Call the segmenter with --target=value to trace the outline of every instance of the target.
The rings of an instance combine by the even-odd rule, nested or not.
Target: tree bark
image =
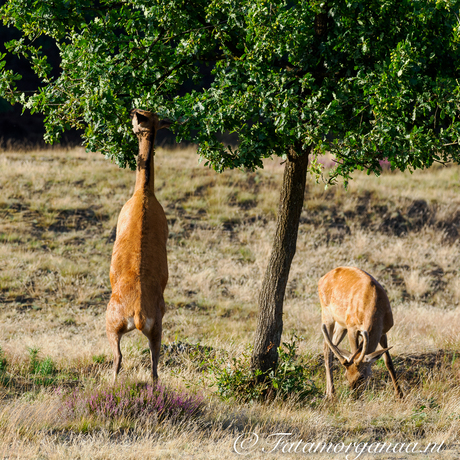
[[[278,360],[278,349],[280,345],[283,326],[283,307],[285,292],[292,260],[295,254],[299,222],[304,200],[309,151],[302,150],[302,146],[300,142],[292,148],[285,163],[275,235],[271,254],[264,278],[259,298],[259,310],[251,364],[253,371],[258,369],[264,372],[276,368]]]

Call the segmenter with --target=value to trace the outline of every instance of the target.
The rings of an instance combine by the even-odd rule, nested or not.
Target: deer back
[[[117,227],[117,234],[113,249],[110,273],[110,279],[112,287],[112,297],[116,298],[121,305],[131,305],[130,309],[136,309],[162,295],[168,281],[168,272],[166,246],[168,234],[168,228],[165,213],[154,194],[144,190],[140,190],[125,204],[119,216]]]
[[[370,334],[375,330],[380,335],[386,333],[393,325],[393,318],[390,303],[383,287],[370,275],[362,270],[352,267],[339,267],[325,274],[320,280],[318,287],[320,300],[322,308],[323,324],[332,319],[347,329],[367,330]]]

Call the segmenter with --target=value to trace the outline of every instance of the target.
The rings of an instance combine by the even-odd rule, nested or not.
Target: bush
[[[39,356],[39,348],[33,347],[28,349],[30,357],[30,362],[29,366],[31,374],[36,383],[44,385],[50,385],[54,383],[57,372],[56,366],[51,357],[46,357],[42,360]]]
[[[122,382],[115,386],[107,388],[101,388],[88,392],[77,389],[65,399],[64,406],[72,415],[81,416],[95,416],[102,419],[122,417],[131,417],[135,418],[157,416],[160,421],[166,418],[179,419],[194,416],[202,406],[203,400],[201,396],[187,394],[183,392],[176,392],[158,383],[152,385],[143,383],[126,383]]]
[[[278,349],[279,358],[277,367],[275,371],[271,370],[265,376],[260,370],[252,371],[250,365],[250,352],[243,353],[241,358],[232,358],[231,364],[226,359],[214,360],[210,366],[211,373],[214,379],[218,394],[224,399],[235,398],[245,401],[263,400],[270,396],[276,396],[284,399],[290,396],[295,396],[299,399],[303,400],[317,396],[319,391],[311,379],[307,369],[296,356],[297,345],[294,339],[291,343],[284,343]]]

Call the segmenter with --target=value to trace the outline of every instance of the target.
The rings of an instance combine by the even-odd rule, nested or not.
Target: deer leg
[[[158,375],[157,370],[160,354],[161,346],[162,324],[161,325],[161,318],[160,321],[155,322],[150,330],[142,330],[143,334],[148,338],[149,342],[149,346],[151,354],[151,365],[152,379],[154,382],[158,379]]]
[[[326,342],[324,342],[324,359],[326,371],[326,398],[333,398],[334,394],[335,394],[335,390],[333,382],[332,361],[333,357],[333,353],[330,348]],[[327,324],[327,326],[329,337],[331,337],[334,329],[334,323],[330,323],[332,324]]]
[[[122,357],[120,345],[121,337],[127,332],[126,321],[117,312],[117,307],[111,302],[109,302],[106,315],[106,331],[110,346],[114,357],[113,366],[113,383],[114,385],[122,363]]]
[[[348,336],[352,355],[354,355],[357,351],[361,344],[359,342],[359,332],[357,329],[351,328],[349,329],[348,330]]]
[[[338,346],[342,341],[347,333],[347,329],[343,327],[339,326],[336,322],[336,326],[334,330],[334,335],[332,341],[334,345]]]
[[[107,335],[112,352],[114,357],[113,366],[113,383],[114,385],[121,366],[122,358],[120,344],[122,333],[111,330],[107,326]]]
[[[396,394],[399,398],[403,398],[403,394],[401,390],[397,381],[396,374],[392,360],[388,350],[386,351],[383,356],[385,364],[390,374]],[[383,334],[380,340],[380,345],[384,348],[388,348],[388,343],[386,334]]]

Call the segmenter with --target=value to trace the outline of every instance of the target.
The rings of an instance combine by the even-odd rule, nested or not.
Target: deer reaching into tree
[[[154,195],[154,143],[157,130],[170,126],[171,122],[159,120],[157,114],[135,108],[130,114],[132,119],[133,129],[139,140],[139,150],[134,194],[121,209],[117,224],[116,239],[113,249],[110,271],[112,294],[107,307],[106,320],[106,331],[114,357],[114,383],[120,369],[122,358],[120,347],[120,342],[122,335],[136,328],[148,338],[151,355],[152,376],[154,380],[158,378],[157,369],[161,345],[162,319],[165,312],[165,305],[163,294],[168,278],[167,251],[168,226],[164,210]]]
[[[387,333],[393,325],[393,318],[389,300],[383,287],[371,276],[362,270],[351,267],[338,267],[324,275],[318,283],[320,301],[322,308],[322,331],[325,340],[324,351],[327,385],[326,395],[333,398],[334,392],[332,365],[332,353],[336,356],[346,370],[346,377],[352,389],[366,383],[372,373],[370,365],[383,355],[385,364],[390,374],[397,397],[402,397],[403,394],[397,382],[395,370],[388,350]],[[351,353],[337,347],[348,332]],[[376,351],[378,344],[383,348]]]

